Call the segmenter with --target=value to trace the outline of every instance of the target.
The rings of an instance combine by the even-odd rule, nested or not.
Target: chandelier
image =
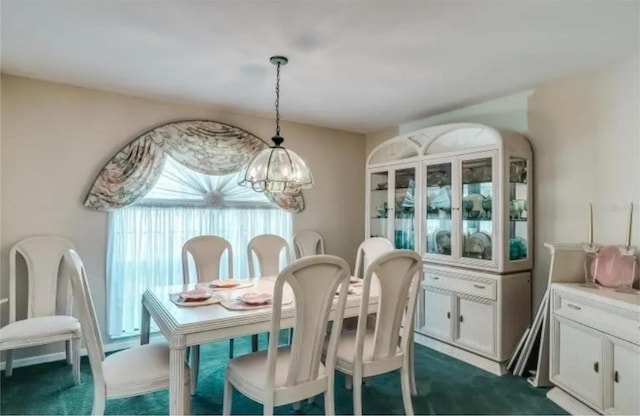
[[[244,186],[250,187],[256,192],[294,193],[313,187],[313,180],[312,175],[305,161],[293,151],[285,149],[282,145],[284,139],[280,134],[280,116],[279,111],[280,91],[279,87],[280,79],[280,68],[288,63],[288,58],[281,56],[272,56],[269,61],[276,66],[276,97],[275,101],[276,117],[276,131],[272,139],[274,145],[261,151],[249,162],[243,178],[239,183]]]

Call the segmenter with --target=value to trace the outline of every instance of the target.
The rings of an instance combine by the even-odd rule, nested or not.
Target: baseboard
[[[575,398],[558,387],[555,387],[546,394],[547,398],[572,415],[598,415],[600,414]]]
[[[495,375],[501,376],[507,373],[506,367],[505,363],[500,363],[456,347],[416,332],[414,338],[416,342],[422,345],[448,355],[472,365]]]
[[[29,357],[19,358],[13,359],[13,368],[16,368],[45,363],[58,361],[67,359],[65,352],[58,352],[56,353],[45,354]],[[131,339],[124,341],[110,343],[105,345],[104,348],[105,352],[111,352],[132,347],[140,343],[138,336],[134,339]],[[0,370],[4,370],[6,366],[5,360],[0,363]],[[81,356],[86,356],[87,352],[86,348],[81,348]],[[158,338],[162,338],[160,335]],[[151,338],[155,340],[155,337]]]

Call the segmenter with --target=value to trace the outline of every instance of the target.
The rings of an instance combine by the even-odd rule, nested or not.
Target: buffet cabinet
[[[635,415],[640,414],[640,296],[617,292],[611,289],[593,289],[583,287],[579,284],[556,284],[551,289],[550,380],[557,386],[548,393],[549,398],[574,415],[592,413]]]
[[[365,229],[366,237],[385,237],[398,248],[415,250],[422,254],[424,265],[423,289],[416,318],[416,340],[496,373],[504,373],[504,364],[529,323],[533,227],[531,146],[522,135],[472,123],[458,123],[425,128],[390,139],[373,149],[367,161]]]

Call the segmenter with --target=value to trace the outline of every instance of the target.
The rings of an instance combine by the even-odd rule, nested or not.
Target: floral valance
[[[264,141],[249,132],[233,126],[213,121],[182,121],[167,124],[157,127],[143,134],[126,145],[104,166],[94,182],[84,202],[85,206],[96,210],[107,211],[129,206],[145,196],[157,182],[163,170],[165,162],[168,156],[184,166],[206,175],[225,175],[242,170],[256,153],[268,146]],[[304,208],[304,200],[301,193],[294,194],[267,194],[268,198],[279,207],[289,212],[301,212]]]

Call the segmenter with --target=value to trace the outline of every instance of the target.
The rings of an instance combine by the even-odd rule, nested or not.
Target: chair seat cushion
[[[164,343],[154,343],[131,348],[108,355],[103,362],[103,375],[107,389],[123,390],[136,389],[145,390],[145,386],[154,386],[159,387],[163,385],[168,386],[170,369],[170,350],[168,345]],[[189,369],[185,362],[185,378],[189,379]]]
[[[351,367],[355,360],[356,330],[351,331],[345,331],[340,335],[336,355],[336,367],[340,368]],[[374,345],[374,332],[372,328],[366,332],[364,341],[362,362],[365,363],[373,361]],[[398,346],[397,353],[402,352]]]
[[[32,318],[17,321],[0,328],[0,342],[8,342],[48,337],[58,335],[79,333],[81,327],[79,321],[75,318],[71,316],[55,315],[57,316],[48,316]]]
[[[227,376],[232,383],[242,390],[248,390],[257,395],[264,390],[265,382],[267,374],[267,350],[254,353],[235,358],[228,363]],[[285,387],[288,373],[291,355],[291,351],[290,347],[278,348],[274,385],[274,389]],[[326,373],[324,365],[320,363],[318,378],[324,377]]]

